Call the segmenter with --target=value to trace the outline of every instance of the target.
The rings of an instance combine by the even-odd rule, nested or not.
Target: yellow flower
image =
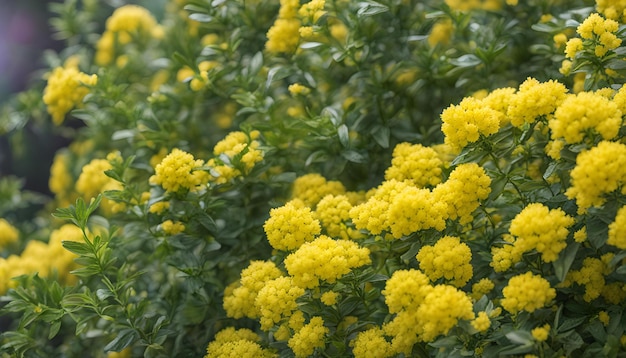
[[[316,348],[323,348],[325,345],[325,338],[330,330],[324,326],[324,322],[322,318],[317,316],[310,319],[310,322],[303,327],[288,340],[288,345],[292,350],[297,358],[311,356],[314,352]]]
[[[174,222],[171,220],[166,220],[165,222],[161,223],[161,228],[166,234],[171,235],[175,235],[180,233],[184,231],[185,229],[185,225],[181,222]]]
[[[298,306],[296,299],[304,294],[304,289],[295,285],[292,278],[283,276],[272,280],[266,281],[264,286],[258,293],[254,303],[258,312],[260,313],[260,319],[261,329],[267,331],[275,325],[279,323],[285,318],[291,316],[292,312],[296,310]]]
[[[573,60],[578,52],[582,51],[584,47],[583,44],[582,40],[579,38],[573,38],[569,40],[566,42],[565,53],[566,58],[571,59]]]
[[[550,330],[550,326],[549,324],[545,324],[545,325],[541,327],[537,327],[533,329],[532,329],[531,333],[533,337],[536,341],[541,342],[546,341],[549,336]]]
[[[617,136],[622,123],[622,114],[617,105],[607,98],[597,93],[587,92],[582,92],[575,95],[568,95],[561,105],[555,110],[554,117],[549,120],[549,126],[552,132],[550,137],[554,140],[562,137],[568,145],[582,142],[585,136],[589,134],[591,130],[601,135],[603,139],[608,140],[615,138]]]
[[[353,347],[353,353],[355,358],[383,358],[392,357],[394,353],[391,348],[391,344],[385,339],[383,330],[378,327],[374,327],[361,332],[350,342],[350,346]]]
[[[440,335],[445,335],[451,329],[457,325],[459,320],[471,320],[475,318],[471,301],[469,297],[463,292],[452,286],[446,285],[437,285],[427,294],[422,303],[417,309],[416,314],[421,324],[421,339],[426,342],[432,342]]]
[[[442,231],[445,227],[445,219],[448,213],[447,211],[448,207],[446,202],[438,200],[428,189],[421,189],[411,186],[407,186],[394,196],[389,206],[388,214],[389,226],[393,238],[397,239],[415,232],[432,228]]]
[[[266,282],[277,278],[283,276],[282,272],[277,268],[275,264],[269,261],[252,261],[246,269],[242,270],[239,281],[232,284],[225,290],[224,295],[223,306],[228,317],[236,318],[236,319],[244,317],[255,318],[259,317],[260,313],[255,304],[256,299],[260,290],[264,287]]]
[[[320,298],[321,302],[328,306],[332,306],[336,304],[339,296],[340,295],[336,292],[332,291],[328,291],[328,292],[323,293]]]
[[[302,200],[309,207],[314,208],[321,199],[327,195],[331,194],[334,195],[345,194],[346,190],[342,183],[338,181],[328,181],[322,175],[315,173],[311,173],[299,177],[293,182],[292,197]]]
[[[376,236],[385,230],[389,230],[393,222],[390,210],[391,203],[406,189],[410,187],[409,182],[401,182],[392,179],[384,182],[372,191],[372,194],[367,201],[353,207],[350,211],[350,216],[354,225],[358,229],[365,229]],[[403,220],[406,221],[406,217],[403,219],[398,219],[398,223]],[[406,226],[402,225],[403,229]]]
[[[445,236],[437,241],[437,243],[433,246],[426,245],[421,248],[416,257],[419,263],[419,267],[433,282],[441,278],[443,278],[451,284],[457,287],[463,287],[471,278],[473,274],[473,268],[471,264],[472,253],[469,247],[465,243],[461,243],[459,238],[450,236]]]
[[[293,253],[287,256],[284,261],[286,269],[293,278],[293,282],[297,285],[304,288],[313,288],[319,286],[320,281],[332,283],[353,269],[370,263],[369,249],[360,247],[355,242],[346,240],[334,240],[324,235],[322,235],[311,242],[307,242],[303,244]]]
[[[566,214],[559,208],[551,210],[543,204],[537,203],[528,204],[511,222],[509,231],[515,238],[514,245],[522,252],[526,252],[534,250],[542,254],[542,260],[545,262],[555,262],[559,254],[567,245],[565,241],[569,233],[568,228],[574,224],[574,219]]]
[[[417,144],[405,143],[397,144],[393,151],[391,165],[385,172],[385,179],[388,180],[394,179],[399,181],[410,180],[418,187],[434,186],[440,183],[441,179],[443,163],[434,149]]]
[[[556,81],[552,80],[542,83],[533,78],[529,78],[520,85],[518,90],[512,98],[507,111],[507,115],[510,119],[512,125],[518,127],[535,122],[540,116],[547,116],[553,113],[565,99],[567,90],[564,85]]]
[[[486,137],[499,131],[500,121],[500,113],[485,105],[482,100],[477,99],[473,97],[465,97],[459,105],[452,105],[444,110],[441,114],[442,125],[441,128],[445,136],[445,143],[456,149],[462,149],[470,143],[478,141],[481,136]]]
[[[270,217],[265,221],[264,228],[268,240],[271,246],[276,249],[286,251],[295,250],[305,243],[314,240],[315,236],[321,233],[321,227],[319,221],[315,219],[310,208],[300,204],[299,206],[297,200],[292,200],[281,207],[270,210]]]
[[[175,147],[155,168],[155,175],[150,178],[150,184],[159,185],[168,192],[177,192],[182,189],[193,191],[197,191],[208,182],[208,173],[202,170],[196,170],[205,163],[201,160],[195,160],[194,156]]]
[[[66,114],[75,107],[80,107],[84,98],[89,92],[89,86],[94,86],[97,82],[97,76],[83,73],[79,71],[77,66],[56,67],[49,76],[43,95],[43,102],[46,104],[48,113],[52,116],[53,123],[58,126],[63,122]]]
[[[623,183],[626,176],[626,145],[621,143],[602,141],[597,146],[590,149],[579,154],[576,159],[576,165],[571,172],[571,185],[565,193],[568,198],[575,199],[578,207],[578,212],[582,214],[587,211],[589,207],[602,205],[606,200],[603,196],[618,189]]]
[[[585,292],[582,298],[587,302],[591,302],[600,296],[605,286],[605,275],[610,273],[607,264],[600,259],[592,257],[588,257],[583,260],[583,264],[580,270],[571,270],[568,272],[567,279],[585,287]]]
[[[450,19],[445,19],[436,22],[433,26],[428,36],[428,43],[432,48],[439,44],[444,45],[448,45],[451,39],[454,32],[454,25]]]
[[[322,226],[326,231],[328,235],[334,238],[348,239],[350,237],[350,233],[345,224],[350,218],[349,212],[353,206],[350,202],[349,198],[345,195],[327,195],[317,204],[315,212],[316,217],[320,220]]]
[[[299,6],[299,1],[295,0],[281,0],[280,3],[281,4],[278,17],[267,33],[267,41],[265,45],[266,50],[271,53],[294,53],[300,40],[299,31],[301,24],[300,20],[297,17],[297,13]]]
[[[512,277],[509,281],[508,284],[503,290],[504,297],[501,301],[502,307],[512,314],[516,314],[521,311],[533,312],[537,309],[544,307],[552,300],[556,297],[556,292],[554,288],[550,287],[550,283],[542,277],[529,272]]]
[[[472,285],[472,290],[471,297],[476,300],[478,300],[484,295],[488,294],[495,286],[494,282],[488,278],[482,278],[477,282]]]
[[[437,203],[442,202],[447,204],[447,218],[454,220],[458,218],[461,224],[466,224],[473,220],[472,213],[477,209],[480,204],[480,200],[485,200],[491,191],[491,179],[486,173],[482,167],[475,163],[459,164],[451,173],[447,181],[436,186],[433,190],[434,202]]]
[[[293,83],[295,84],[291,84],[288,88],[288,90],[292,96],[296,96],[300,95],[305,96],[309,94],[310,94],[310,88],[309,88],[298,83]]]
[[[0,250],[7,246],[17,242],[19,238],[19,231],[6,220],[4,218],[0,218]]]
[[[482,311],[477,314],[477,316],[475,319],[471,321],[471,324],[473,328],[480,332],[484,332],[488,330],[490,328],[491,324],[489,317],[486,312]]]
[[[620,249],[626,249],[626,206],[622,206],[618,211],[616,215],[615,219],[609,226],[609,228],[607,244],[614,246]]]
[[[260,337],[249,329],[241,329],[235,330],[232,326],[217,333],[214,340],[207,347],[207,353],[204,358],[240,357],[245,358],[264,358],[275,357],[271,351],[264,349],[258,344]]]
[[[433,288],[430,284],[429,278],[425,274],[418,270],[411,269],[409,270],[401,270],[395,271],[387,281],[385,287],[382,293],[385,297],[385,302],[389,309],[389,313],[398,313],[405,310],[412,310],[417,308],[423,301],[426,296]]]
[[[609,322],[610,322],[610,318],[609,314],[605,311],[600,311],[598,314],[598,320],[603,323],[604,327],[608,326]]]

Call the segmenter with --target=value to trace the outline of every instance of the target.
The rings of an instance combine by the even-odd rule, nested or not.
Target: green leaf
[[[358,4],[359,8],[357,11],[357,17],[361,18],[374,15],[385,12],[389,11],[389,8],[385,5],[371,0],[369,1],[365,1]]]
[[[87,256],[92,255],[92,253],[91,248],[87,244],[79,242],[73,241],[62,241],[62,246],[69,251],[77,255],[82,256]]]
[[[377,126],[371,131],[372,136],[377,143],[383,148],[387,148],[389,147],[390,135],[390,130],[388,127],[384,126]]]
[[[587,320],[587,316],[580,316],[582,317],[570,318],[564,319],[562,324],[557,327],[557,332],[559,333],[566,332],[573,329],[577,327],[583,323]]]
[[[557,260],[553,262],[553,266],[555,271],[555,274],[561,283],[564,281],[566,276],[574,261],[580,245],[579,243],[574,243],[567,246],[560,254]]]
[[[109,352],[113,351],[118,352],[131,345],[137,338],[137,332],[133,329],[123,329],[119,331],[119,332],[115,339],[114,339],[105,346],[104,349],[105,352]]]
[[[337,128],[337,132],[339,139],[339,140],[343,147],[348,148],[349,148],[349,132],[348,128],[344,123]]]
[[[348,161],[358,163],[366,163],[368,158],[364,155],[359,153],[359,152],[352,150],[341,151],[341,156],[348,160]]]
[[[61,327],[61,320],[57,320],[59,321],[56,321],[51,324],[49,332],[48,337],[49,340],[55,337],[58,333]]]
[[[518,331],[513,331],[506,334],[504,335],[512,342],[518,344],[524,345],[533,344],[534,340],[530,332],[521,330],[516,330]]]

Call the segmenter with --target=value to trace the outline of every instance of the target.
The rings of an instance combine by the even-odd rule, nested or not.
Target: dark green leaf
[[[561,283],[563,282],[575,258],[579,248],[581,244],[577,243],[574,243],[567,246],[559,255],[558,259],[552,263],[555,270],[555,274]]]

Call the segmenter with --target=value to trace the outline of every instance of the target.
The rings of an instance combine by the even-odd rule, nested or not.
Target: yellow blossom
[[[350,346],[353,347],[353,353],[355,358],[385,358],[392,357],[394,354],[391,348],[391,344],[385,339],[383,330],[379,327],[374,327],[361,332],[350,342]]]
[[[411,269],[409,270],[401,270],[395,271],[387,281],[385,287],[382,293],[385,297],[385,302],[389,309],[389,313],[397,313],[406,310],[416,309],[423,301],[426,296],[432,289],[428,276],[418,270]]]
[[[161,228],[166,234],[171,235],[175,235],[180,233],[184,231],[185,229],[185,225],[181,222],[169,220],[167,220],[162,223],[161,224]]]
[[[335,238],[348,239],[350,235],[349,229],[346,227],[345,222],[349,221],[350,217],[349,213],[352,207],[353,207],[346,195],[327,195],[317,204],[315,212],[316,217],[320,220],[322,226],[329,236]]]
[[[472,290],[471,297],[476,300],[478,300],[484,295],[488,294],[495,286],[494,282],[488,278],[484,277],[486,278],[482,278],[477,282],[472,285]]]
[[[609,226],[609,228],[607,244],[614,246],[620,249],[626,249],[626,206],[622,206],[618,211],[616,215],[615,219]]]
[[[155,175],[150,178],[150,183],[159,185],[169,192],[177,192],[182,189],[193,191],[199,190],[202,186],[208,182],[208,173],[202,170],[196,170],[205,163],[201,160],[196,160],[193,155],[179,149],[175,148],[155,167]]]
[[[324,322],[322,318],[317,316],[310,319],[310,322],[303,327],[288,340],[288,345],[292,350],[297,358],[311,356],[314,352],[316,348],[323,348],[325,344],[325,339],[330,330],[324,326]]]
[[[254,305],[259,292],[264,287],[266,282],[277,278],[283,276],[282,272],[277,268],[275,264],[269,261],[252,261],[246,269],[242,270],[239,281],[234,283],[225,290],[223,302],[223,306],[228,317],[236,318],[236,319],[244,317],[255,318],[259,317],[260,313],[258,308]]]
[[[329,181],[318,173],[311,173],[299,177],[293,182],[292,198],[297,198],[302,200],[309,207],[314,208],[321,199],[327,195],[331,194],[336,195],[341,194],[345,194],[346,190],[342,183],[338,181]]]
[[[482,311],[478,313],[476,318],[472,321],[471,322],[472,327],[478,331],[480,332],[484,332],[489,329],[490,325],[491,327],[491,322],[486,312]]]
[[[481,200],[485,200],[491,191],[491,179],[486,173],[482,167],[475,163],[465,163],[457,166],[451,173],[447,181],[436,186],[433,190],[434,202],[444,202],[447,206],[447,218],[454,220],[459,219],[461,224],[469,223],[472,219],[472,213],[478,208]]]
[[[567,90],[564,85],[556,81],[552,80],[542,83],[533,78],[529,78],[520,85],[518,90],[512,98],[507,111],[507,115],[510,119],[512,125],[518,127],[535,122],[539,117],[551,115],[565,99]]]
[[[435,47],[437,45],[448,45],[451,39],[454,32],[454,25],[450,19],[445,19],[436,22],[433,26],[428,36],[428,43],[431,47]]]
[[[442,125],[441,129],[445,136],[445,143],[457,149],[462,149],[470,143],[478,141],[481,136],[486,137],[497,132],[500,124],[500,114],[496,111],[487,106],[480,100],[473,97],[467,97],[458,105],[452,105],[444,110],[441,114]]]
[[[531,333],[533,337],[536,341],[541,342],[546,341],[549,336],[550,330],[550,324],[546,324],[543,326],[532,329]]]
[[[270,216],[266,221],[264,225],[264,229],[268,240],[271,246],[276,249],[286,251],[294,250],[298,248],[306,242],[312,241],[321,231],[319,220],[315,219],[309,207],[302,206],[298,205],[298,201],[293,200],[278,208],[271,209]]]
[[[334,240],[324,235],[321,235],[313,241],[302,244],[296,251],[285,258],[284,263],[287,270],[293,278],[293,282],[297,285],[304,288],[313,288],[319,286],[321,281],[332,283],[353,269],[370,263],[369,249],[360,247],[355,242],[346,240]]]
[[[472,253],[469,247],[465,243],[461,243],[459,237],[445,236],[437,241],[437,243],[433,246],[426,245],[421,248],[416,257],[419,263],[420,268],[433,282],[441,278],[445,279],[449,283],[457,287],[463,287],[471,278],[473,274],[473,268],[471,264]]]
[[[441,178],[443,163],[434,149],[417,144],[404,143],[397,144],[393,151],[391,165],[385,172],[385,180],[395,179],[399,181],[409,180],[419,187],[433,186],[441,183]]]
[[[19,238],[19,231],[4,218],[0,218],[0,250],[12,244],[17,242]]]
[[[504,297],[501,301],[502,307],[512,314],[516,314],[520,311],[534,312],[537,309],[544,307],[552,301],[556,296],[556,292],[554,288],[550,287],[550,283],[542,277],[529,272],[512,277],[509,281],[508,284],[503,290]]]
[[[304,289],[295,285],[291,277],[282,276],[265,282],[264,286],[258,293],[254,303],[258,312],[260,313],[260,319],[261,329],[267,331],[275,325],[279,323],[285,318],[291,316],[292,312],[296,310],[298,306],[296,299],[304,294]]]
[[[47,79],[47,84],[44,90],[43,101],[46,104],[48,113],[52,116],[53,123],[58,126],[63,122],[66,114],[75,107],[80,107],[84,98],[89,92],[89,86],[94,86],[97,82],[97,75],[90,75],[80,72],[76,66],[67,66],[65,67],[58,67],[54,69]]]

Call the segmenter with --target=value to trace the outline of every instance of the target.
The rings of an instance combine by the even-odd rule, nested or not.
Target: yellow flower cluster
[[[488,330],[489,329],[491,325],[491,321],[489,317],[485,311],[480,311],[477,315],[475,319],[471,321],[471,324],[473,328],[480,332],[484,332]]]
[[[293,278],[293,282],[297,285],[304,288],[313,288],[319,286],[321,281],[332,283],[355,268],[371,263],[370,253],[369,249],[360,247],[355,242],[346,240],[334,240],[325,235],[321,235],[313,241],[305,243],[294,252],[285,258],[284,263],[287,270]]]
[[[267,51],[271,53],[294,53],[300,40],[299,31],[301,23],[297,16],[297,12],[299,7],[300,2],[297,0],[281,0],[280,5],[279,14],[277,19],[267,33],[267,41],[265,45]]]
[[[83,197],[87,201],[108,190],[119,190],[123,189],[122,184],[112,178],[107,176],[104,172],[113,169],[111,161],[121,159],[118,153],[112,153],[107,156],[107,159],[94,159],[83,167],[75,185],[76,192]],[[101,208],[108,214],[117,212],[123,209],[123,205],[114,202],[104,197],[101,203]]]
[[[449,284],[458,287],[463,287],[471,278],[473,274],[473,268],[471,264],[472,254],[470,248],[465,243],[461,243],[459,237],[446,236],[438,240],[436,244],[432,246],[428,245],[422,247],[416,257],[419,263],[420,268],[430,279],[433,283],[443,277]]]
[[[54,69],[47,79],[47,84],[43,93],[43,102],[46,104],[48,113],[52,116],[53,123],[58,126],[63,122],[66,115],[69,111],[76,107],[80,107],[84,98],[89,92],[89,86],[94,86],[97,82],[97,75],[90,75],[80,72],[77,65],[73,63],[69,63],[64,67],[58,67]]]
[[[545,262],[555,262],[559,254],[567,245],[565,241],[569,233],[568,228],[574,224],[574,219],[566,214],[559,208],[550,210],[547,206],[539,203],[533,203],[528,205],[512,220],[509,231],[511,235],[515,237],[514,245],[517,250],[522,253],[534,250],[542,254],[542,260]]]
[[[501,247],[492,247],[492,260],[489,266],[493,267],[496,272],[503,272],[507,270],[514,264],[520,261],[522,257],[523,253],[520,246],[513,245],[515,239],[510,235],[504,235],[503,238],[506,243]]]
[[[562,84],[556,81],[552,80],[542,83],[533,78],[529,78],[520,85],[518,90],[513,96],[510,101],[507,113],[512,125],[516,127],[521,127],[525,124],[530,124],[536,121],[538,117],[551,115],[560,105],[566,99],[567,88]]]
[[[444,19],[436,22],[431,29],[427,39],[428,43],[432,48],[439,44],[443,45],[447,45],[449,44],[455,29],[451,19]]]
[[[375,235],[381,234],[383,230],[389,230],[391,223],[391,216],[389,212],[390,206],[393,201],[402,191],[410,186],[408,183],[395,180],[389,180],[384,182],[374,190],[372,192],[367,201],[353,207],[350,211],[350,216],[354,225],[358,229],[365,229]]]
[[[616,104],[604,96],[596,92],[582,92],[575,95],[568,95],[561,105],[555,110],[554,117],[550,119],[549,124],[551,131],[551,136],[553,140],[563,138],[567,144],[572,144],[582,142],[585,136],[592,130],[601,135],[604,140],[610,140],[617,136],[622,123],[622,113]]]
[[[443,163],[434,149],[417,144],[405,143],[397,144],[393,151],[391,165],[385,172],[385,179],[388,180],[394,179],[400,181],[408,180],[413,182],[414,185],[418,187],[434,186],[440,183],[441,179]]]
[[[315,219],[311,209],[298,200],[291,200],[281,207],[275,208],[270,210],[270,217],[264,222],[264,228],[268,241],[272,247],[278,250],[289,251],[297,249],[306,242],[312,241],[321,231],[319,220]]]
[[[616,215],[615,219],[609,226],[609,228],[607,244],[611,245],[623,250],[626,249],[626,206],[622,206],[618,211]]]
[[[323,319],[317,316],[311,318],[308,324],[303,327],[290,338],[288,342],[288,345],[292,350],[297,358],[302,357],[312,356],[316,348],[323,348],[325,345],[325,337],[330,332],[329,328],[325,327]]]
[[[618,189],[624,182],[626,178],[626,145],[615,142],[602,141],[597,146],[590,149],[579,154],[576,159],[576,166],[571,172],[571,185],[566,192],[567,197],[571,199],[575,199],[578,207],[578,212],[582,214],[587,211],[589,207],[602,205],[605,201],[604,195],[612,192]]]
[[[118,45],[125,45],[137,39],[144,40],[151,37],[155,38],[159,38],[163,37],[163,30],[149,11],[141,6],[133,5],[126,5],[116,9],[106,22],[106,28],[96,45],[96,51],[95,60],[98,65],[105,66],[111,64],[116,57],[115,51]]]
[[[180,233],[184,231],[185,229],[185,225],[181,222],[177,221],[175,222],[171,220],[167,220],[162,223],[161,224],[161,228],[163,232],[169,235],[175,235]]]
[[[353,348],[352,352],[355,358],[386,358],[394,356],[391,345],[384,336],[384,331],[378,327],[374,327],[359,333],[356,338],[351,341],[349,345]]]
[[[350,220],[350,211],[353,206],[347,196],[343,195],[332,195],[332,194],[324,197],[316,206],[315,215],[328,235],[334,238],[349,239],[351,236],[352,230],[347,227],[345,223]]]
[[[12,255],[7,258],[0,258],[0,294],[4,294],[9,288],[15,287],[16,282],[11,280],[11,278],[25,274],[39,273],[39,276],[46,277],[55,272],[62,283],[71,283],[77,278],[69,273],[72,270],[77,266],[74,261],[76,255],[65,249],[62,245],[62,241],[83,241],[83,236],[82,232],[78,227],[71,224],[66,224],[51,233],[48,243],[35,240],[30,240],[20,255]]]
[[[626,21],[626,2],[621,1],[607,0],[595,0],[597,11],[602,14],[609,19],[623,22]]]
[[[513,6],[517,5],[517,0],[445,0],[445,2],[451,9],[461,11],[468,11],[476,9],[481,9],[491,11],[496,11],[502,9],[504,2],[508,5]]]
[[[503,308],[512,314],[516,314],[521,311],[533,312],[537,309],[544,307],[548,304],[556,297],[556,293],[555,289],[551,287],[549,282],[541,276],[533,274],[530,272],[512,277],[509,281],[508,285],[502,290],[504,298],[500,301]]]
[[[186,190],[195,191],[199,190],[208,183],[209,175],[206,171],[196,169],[203,166],[204,160],[196,160],[193,155],[179,149],[175,148],[155,167],[155,174],[150,179],[150,183],[154,185],[159,185],[168,192],[177,192],[182,189]]]
[[[69,206],[75,200],[74,185],[74,181],[70,172],[69,166],[70,164],[70,160],[67,153],[60,151],[55,156],[50,171],[49,183],[48,184],[50,191],[54,194],[58,207],[64,207]]]
[[[458,323],[459,319],[468,320],[475,319],[470,298],[463,292],[450,285],[438,285],[433,287],[425,274],[418,270],[399,270],[393,273],[382,292],[385,297],[385,302],[389,308],[389,312],[396,314],[395,318],[383,327],[385,335],[393,337],[391,353],[397,354],[402,353],[409,355],[414,344],[420,341],[431,342],[439,335],[445,334]]]
[[[497,111],[486,105],[479,99],[472,97],[466,97],[461,101],[459,105],[452,105],[444,110],[441,114],[442,125],[441,128],[445,136],[445,143],[456,149],[462,149],[470,143],[478,141],[481,136],[486,137],[497,132],[500,125],[500,115]]]
[[[292,198],[296,198],[302,200],[304,204],[312,208],[314,208],[321,199],[327,195],[333,195],[346,194],[346,190],[342,183],[338,181],[328,181],[322,175],[315,173],[311,173],[299,177],[294,181],[292,191]]]
[[[237,131],[229,133],[226,137],[215,145],[213,152],[217,159],[210,159],[206,164],[211,167],[211,172],[215,181],[219,184],[223,184],[234,178],[243,174],[248,174],[257,163],[263,160],[263,152],[257,148],[261,145],[256,139],[260,136],[260,132],[256,131],[252,131],[249,135],[243,132]]]
[[[440,230],[445,229],[445,216],[447,209],[446,202],[437,200],[435,196],[427,189],[422,189],[411,186],[407,186],[392,198],[389,207],[388,216],[389,228],[394,239],[398,239],[406,235],[422,230],[433,228]]]
[[[485,278],[482,278],[477,282],[472,285],[472,290],[471,297],[476,300],[478,300],[484,295],[488,294],[495,286],[494,282],[488,278],[484,277]]]
[[[298,15],[303,19],[308,20],[313,23],[317,22],[319,18],[325,14],[325,11],[323,11],[325,4],[325,0],[312,0],[307,3],[303,4],[298,11]]]
[[[252,261],[248,267],[241,272],[240,276],[240,280],[227,287],[224,294],[223,306],[228,317],[237,318],[247,317],[250,318],[258,318],[260,313],[255,304],[256,298],[267,282],[283,276],[282,272],[277,268],[275,264],[269,261]]]
[[[609,50],[613,50],[621,45],[621,40],[615,34],[619,29],[619,25],[617,21],[610,19],[605,19],[597,13],[592,13],[577,27],[577,33],[585,40],[593,40],[594,52],[597,57],[603,57]]]
[[[0,250],[1,250],[17,242],[19,238],[19,231],[4,218],[0,218]]]
[[[491,179],[486,173],[482,167],[475,163],[466,163],[458,166],[451,172],[448,180],[433,189],[434,202],[442,202],[447,204],[447,214],[445,217],[454,220],[458,218],[461,224],[465,224],[471,222],[473,218],[472,213],[477,209],[480,204],[480,200],[485,200],[491,191]]]
[[[581,285],[585,287],[585,291],[583,298],[586,302],[590,302],[599,297],[600,297],[605,286],[605,275],[609,274],[610,271],[607,264],[601,259],[590,257],[588,257],[583,260],[582,268],[578,270],[570,270],[563,285],[568,285],[572,282]]]
[[[204,358],[221,358],[225,357],[258,358],[268,358],[277,356],[272,351],[262,348],[259,344],[260,338],[257,334],[250,330],[245,328],[236,330],[235,328],[229,327],[217,333],[214,340],[207,347],[207,353]]]
[[[531,334],[536,341],[541,342],[545,341],[548,339],[550,331],[550,325],[548,324],[543,325],[545,326],[537,327],[531,330]]]
[[[296,299],[304,294],[304,289],[294,284],[293,278],[283,276],[266,282],[262,289],[259,291],[255,301],[256,308],[260,314],[260,319],[261,329],[267,331],[276,324],[280,323],[283,319],[291,316],[292,312],[296,310],[298,306]]]

